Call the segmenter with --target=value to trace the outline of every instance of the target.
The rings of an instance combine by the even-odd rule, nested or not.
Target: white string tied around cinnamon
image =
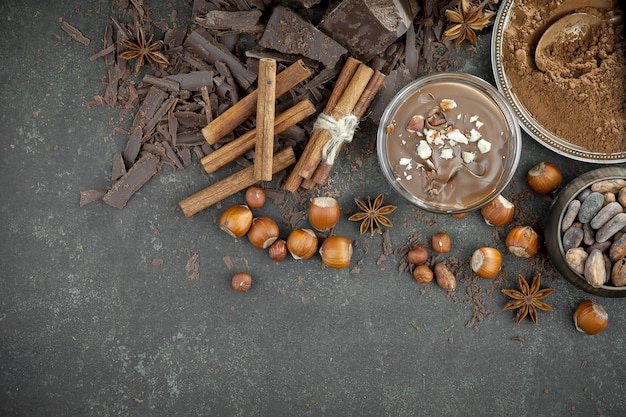
[[[324,146],[322,150],[322,161],[330,164],[334,163],[338,152],[344,142],[348,143],[352,141],[355,132],[358,125],[358,117],[351,113],[342,117],[337,120],[330,115],[321,113],[316,120],[313,127],[315,129],[323,129],[328,131],[330,135],[330,140]]]

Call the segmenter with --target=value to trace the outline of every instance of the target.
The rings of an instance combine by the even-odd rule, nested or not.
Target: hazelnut
[[[608,315],[606,311],[601,305],[590,300],[584,300],[579,305],[573,314],[573,318],[576,329],[581,332],[591,335],[597,334],[603,331],[608,325]]]
[[[283,261],[286,256],[288,252],[287,246],[285,240],[281,239],[278,239],[272,243],[269,247],[268,252],[269,258],[277,262]]]
[[[287,238],[287,247],[294,259],[308,259],[312,257],[317,250],[318,245],[318,241],[317,237],[313,231],[309,229],[294,229]]]
[[[435,127],[440,126],[446,123],[447,121],[445,116],[441,109],[437,108],[432,108],[434,109],[431,109],[426,120],[426,124],[431,127]]]
[[[269,247],[279,237],[279,228],[276,222],[272,218],[265,216],[261,216],[254,219],[253,220],[247,235],[250,242],[255,247],[264,249]]]
[[[319,251],[324,264],[332,268],[340,269],[349,266],[353,251],[352,242],[347,238],[342,236],[338,236],[331,236],[324,240]]]
[[[407,254],[407,259],[409,263],[417,265],[421,265],[427,262],[429,256],[426,248],[420,245],[417,245],[410,250]]]
[[[457,107],[457,103],[452,99],[442,99],[439,104],[442,110],[447,111],[451,110]]]
[[[496,277],[500,270],[502,265],[502,258],[500,253],[497,249],[490,247],[482,247],[475,250],[470,261],[471,268],[479,277],[487,279],[492,279]]]
[[[434,251],[441,253],[446,253],[450,251],[451,247],[451,242],[450,238],[448,234],[444,232],[439,232],[432,236],[431,241],[432,246]]]
[[[336,224],[340,217],[340,208],[336,199],[329,197],[316,197],[311,199],[308,211],[308,219],[312,227],[320,231],[327,231],[332,228]]]
[[[252,209],[257,209],[261,207],[265,204],[266,199],[266,195],[263,189],[257,186],[250,186],[246,191],[245,196],[246,204]]]
[[[434,279],[434,273],[428,265],[423,264],[421,265],[417,265],[413,270],[413,276],[416,281],[420,283],[425,283],[423,284],[429,283]]]
[[[507,225],[513,219],[515,211],[515,205],[501,195],[499,195],[481,208],[481,213],[486,223],[493,226],[499,227]]]
[[[248,291],[251,286],[252,282],[252,278],[250,274],[243,272],[238,272],[232,277],[231,281],[231,285],[233,289],[240,292],[244,292]]]
[[[506,245],[509,251],[515,256],[523,258],[529,258],[535,255],[539,248],[539,235],[529,226],[517,226],[509,231],[505,240]]]
[[[248,232],[253,220],[253,216],[251,210],[245,205],[233,205],[225,210],[220,217],[219,225],[221,229],[230,235],[236,238],[242,237]]]
[[[560,185],[562,181],[562,175],[559,169],[551,162],[544,161],[536,165],[529,170],[527,174],[527,181],[532,190],[539,194],[544,195],[548,194],[556,190]]]
[[[408,121],[405,129],[409,132],[411,133],[420,132],[424,129],[425,121],[424,117],[420,115],[413,115]]]
[[[437,283],[440,287],[446,291],[454,291],[456,287],[456,278],[453,273],[449,270],[445,264],[441,262],[436,264],[434,268],[434,273],[435,279]]]

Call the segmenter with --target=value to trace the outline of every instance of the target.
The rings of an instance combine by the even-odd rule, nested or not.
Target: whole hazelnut
[[[252,282],[252,278],[250,274],[243,272],[238,272],[233,276],[231,281],[231,285],[233,289],[240,292],[244,292],[248,291],[251,286]]]
[[[407,259],[409,263],[417,265],[421,265],[425,263],[428,259],[428,252],[426,248],[420,245],[417,245],[410,250],[407,254]]]
[[[421,264],[423,265],[418,265],[414,268],[413,272],[413,276],[416,281],[420,283],[428,283],[432,281],[434,277],[434,273],[428,265]]]
[[[441,253],[445,253],[450,251],[451,247],[451,242],[450,238],[448,234],[444,232],[439,232],[432,236],[431,243],[434,251]]]
[[[246,190],[245,197],[246,203],[251,209],[255,209],[259,208],[263,206],[266,200],[266,195],[263,189],[257,186],[251,186]]]
[[[288,252],[286,241],[282,239],[278,239],[271,244],[268,250],[268,254],[271,259],[277,262],[283,261],[286,256]]]
[[[561,173],[557,166],[550,162],[545,161],[539,163],[530,169],[527,174],[527,181],[532,190],[539,194],[544,195],[548,194],[556,190],[560,185],[563,178]]]

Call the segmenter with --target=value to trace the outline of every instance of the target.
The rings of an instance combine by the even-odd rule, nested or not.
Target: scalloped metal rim
[[[621,163],[626,162],[626,152],[606,154],[592,152],[576,147],[570,143],[557,137],[546,130],[535,121],[530,114],[522,105],[512,91],[510,83],[505,73],[502,60],[503,54],[503,35],[509,23],[515,4],[514,0],[505,0],[500,7],[494,23],[491,42],[492,68],[497,87],[512,107],[522,129],[538,142],[557,153],[572,159],[586,162],[600,164]]]

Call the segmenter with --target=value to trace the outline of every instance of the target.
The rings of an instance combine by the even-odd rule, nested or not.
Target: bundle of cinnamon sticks
[[[352,116],[358,119],[362,118],[383,84],[386,76],[380,72],[372,69],[356,59],[349,57],[338,77],[333,90],[323,112],[325,116],[329,116],[337,122],[346,117]],[[333,138],[330,130],[322,128],[315,128],[300,158],[294,167],[284,186],[286,190],[295,193],[301,185],[303,188],[312,189],[317,184],[324,184],[335,161],[323,158],[323,149]]]

